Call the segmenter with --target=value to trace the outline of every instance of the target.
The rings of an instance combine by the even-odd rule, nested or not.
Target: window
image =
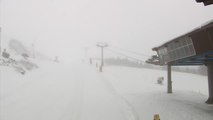
[[[166,47],[164,47],[160,49],[161,53],[161,55],[163,59],[164,62],[168,62],[176,60],[187,57],[195,55],[195,51],[193,46],[192,39],[190,37],[186,36],[181,38],[180,38],[176,41],[172,42],[167,45],[167,49]]]

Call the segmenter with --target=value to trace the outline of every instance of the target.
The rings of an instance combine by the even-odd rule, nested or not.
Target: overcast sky
[[[85,48],[91,51],[98,50],[95,46],[96,42],[105,41],[111,46],[115,46],[146,54],[154,54],[151,50],[153,47],[187,32],[196,27],[197,27],[206,22],[213,19],[213,5],[207,6],[206,7],[200,3],[196,3],[195,0],[1,0],[1,16],[2,38],[4,44],[12,38],[22,41],[29,46],[34,42],[36,49],[51,56],[59,55],[59,58],[67,58],[71,59],[82,54]]]

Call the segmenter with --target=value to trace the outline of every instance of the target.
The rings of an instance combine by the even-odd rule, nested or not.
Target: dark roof
[[[213,4],[213,0],[197,0],[195,1],[201,3],[199,2],[203,2],[203,3],[205,6]]]
[[[173,39],[168,41],[157,47],[153,47],[155,48],[151,49],[155,51],[162,47],[165,46],[170,43],[182,37],[186,36],[190,36],[190,34],[192,34],[196,32],[204,30],[208,28],[213,27],[213,20],[210,21],[204,24],[199,27],[192,30],[191,31],[177,37]]]

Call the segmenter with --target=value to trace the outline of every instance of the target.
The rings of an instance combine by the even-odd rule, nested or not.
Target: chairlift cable
[[[144,62],[143,60],[133,57],[129,56],[124,54],[111,49],[109,48],[107,48],[105,49],[116,54],[118,54],[125,57],[139,61]]]
[[[109,46],[109,47],[117,49],[128,52],[134,54],[146,57],[150,57],[150,55],[148,55],[141,53],[133,51],[126,49],[118,47],[113,46]]]

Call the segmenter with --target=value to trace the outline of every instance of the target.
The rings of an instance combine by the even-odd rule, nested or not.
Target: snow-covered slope
[[[20,41],[15,39],[11,39],[8,43],[8,45],[9,49],[7,51],[11,54],[15,54],[17,56],[22,56],[24,54],[31,58],[34,58],[42,60],[50,60],[50,58],[42,53],[37,51],[34,49],[34,45],[33,44],[30,48],[28,45],[28,47],[25,45]]]
[[[175,72],[172,73],[173,83],[173,94],[166,94],[167,84],[165,80],[163,85],[156,84],[158,76],[162,76],[166,78],[166,71],[155,70],[147,69],[139,69],[123,67],[105,67],[103,75],[104,79],[110,82],[111,88],[114,88],[118,95],[122,96],[123,99],[128,102],[129,107],[134,109],[135,113],[140,120],[149,119],[153,119],[153,114],[160,114],[161,119],[164,120],[213,120],[213,106],[210,106],[204,103],[207,99],[208,89],[207,77],[198,75]]]
[[[173,77],[174,93],[169,95],[166,92],[166,79],[163,85],[156,84],[157,77],[162,76],[166,77],[166,72],[164,71],[145,69],[140,69],[124,67],[104,67],[103,71],[101,74],[94,65],[88,65],[84,63],[78,63],[66,64],[43,61],[33,61],[40,67],[22,76],[10,68],[1,66],[0,71],[0,119],[3,120],[101,120],[147,120],[153,119],[153,115],[159,113],[162,120],[213,120],[213,106],[209,106],[204,103],[207,98],[207,78],[199,75],[187,74],[174,72]]]
[[[128,67],[122,67],[116,66],[118,67],[105,67],[105,72],[103,73],[106,78],[112,82],[113,82],[114,87],[120,92],[126,92],[130,93],[141,92],[149,92],[158,90],[162,90],[162,88],[165,88],[165,90],[163,89],[166,93],[167,79],[167,75],[166,71],[149,69],[140,69]],[[207,76],[203,76],[199,75],[185,73],[179,72],[172,72],[172,80],[173,84],[174,92],[178,90],[185,91],[189,91],[196,92],[201,94],[208,95],[208,85]],[[162,85],[156,85],[158,76],[159,77],[164,77],[164,84]]]

